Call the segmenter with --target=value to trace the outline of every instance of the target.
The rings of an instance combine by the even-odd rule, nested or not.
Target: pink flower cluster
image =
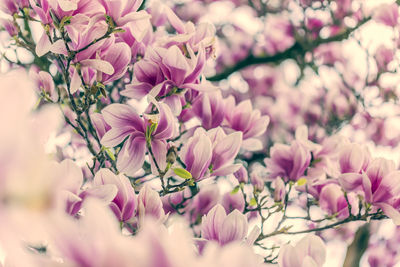
[[[332,240],[360,242],[359,247],[367,248],[367,258],[350,246],[347,254],[358,253],[356,266],[362,258],[373,266],[393,266],[398,256],[400,213],[400,174],[395,158],[379,157],[376,153],[382,144],[394,152],[400,138],[394,127],[399,111],[397,106],[398,90],[393,78],[398,73],[396,49],[400,48],[398,3],[382,4],[370,10],[356,0],[212,1],[196,1],[171,2],[136,0],[0,0],[0,8],[7,18],[1,19],[0,39],[5,50],[0,61],[5,69],[19,68],[1,76],[0,118],[3,126],[0,135],[0,266],[144,266],[240,266],[321,267],[328,263]],[[370,25],[391,31],[391,42],[369,47],[360,37]],[[379,236],[386,223],[392,224],[396,234],[390,239]],[[356,62],[349,50],[354,44],[366,62]],[[383,258],[378,254],[387,249],[391,257]],[[382,115],[391,106],[392,114]],[[355,260],[348,256],[345,261]]]

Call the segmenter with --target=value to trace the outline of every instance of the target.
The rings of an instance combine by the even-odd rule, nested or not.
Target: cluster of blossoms
[[[400,172],[395,161],[374,155],[378,145],[397,147],[399,136],[381,129],[391,127],[397,117],[396,52],[400,44],[399,12],[397,3],[368,7],[360,0],[243,1],[239,0],[172,2],[132,0],[0,0],[2,50],[1,67],[10,72],[1,76],[0,119],[5,126],[0,135],[0,266],[155,266],[236,266],[327,267],[330,240],[354,241],[348,248],[344,266],[358,266],[371,238],[365,259],[372,266],[394,266],[398,258],[398,228],[393,238],[381,238],[376,234],[382,222],[400,226]],[[370,48],[363,40],[368,27],[380,27],[391,33],[390,43]],[[361,63],[345,54],[347,48],[355,45],[365,62],[365,71],[354,65]],[[379,251],[389,249],[391,257],[381,258]],[[392,107],[390,119],[380,109]],[[285,242],[287,236],[299,238]]]

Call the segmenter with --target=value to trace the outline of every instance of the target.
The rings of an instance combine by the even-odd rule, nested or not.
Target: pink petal
[[[133,137],[131,136],[124,145],[121,151],[118,156],[117,163],[117,168],[122,172],[123,172],[129,176],[133,176],[143,165],[145,157],[146,149],[146,141],[144,137]]]
[[[86,67],[90,67],[97,70],[109,75],[113,74],[114,73],[114,69],[112,65],[108,62],[104,60],[96,59],[87,59],[80,61],[81,65]]]
[[[48,37],[44,31],[36,46],[35,51],[37,55],[38,56],[40,57],[44,55],[48,52],[50,51],[51,47],[51,43]]]

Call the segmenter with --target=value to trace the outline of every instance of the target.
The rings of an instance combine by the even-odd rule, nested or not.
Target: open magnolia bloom
[[[146,150],[151,147],[158,165],[163,169],[165,169],[167,149],[166,139],[170,138],[174,135],[175,123],[174,118],[169,107],[164,103],[157,104],[158,112],[157,116],[152,116],[145,119],[140,117],[133,108],[127,105],[115,104],[109,106],[101,112],[107,124],[111,126],[111,130],[107,131],[101,140],[102,144],[107,147],[115,147],[124,141],[128,137],[123,146],[117,162],[118,168],[128,175],[134,175],[136,171],[142,167],[145,159]]]
[[[251,246],[259,234],[259,229],[255,228],[247,238],[248,226],[247,218],[240,212],[236,209],[227,215],[224,208],[219,204],[209,211],[207,215],[204,215],[202,219],[201,232],[202,239],[198,240],[199,247],[202,252],[204,246],[207,241],[216,241],[219,245],[224,246],[232,242],[237,241],[242,241]]]
[[[318,237],[314,235],[308,235],[301,239],[295,246],[289,245],[285,245],[280,249],[278,262],[280,267],[322,267],[325,262],[326,258],[326,250],[325,245],[322,240]]]
[[[400,172],[395,170],[395,166],[393,162],[382,158],[376,158],[371,161],[365,171],[360,174],[358,173],[347,173],[343,174],[338,178],[341,185],[345,190],[357,192],[359,194],[364,198],[365,202],[371,205],[375,208],[379,208],[398,225],[400,224],[400,215],[398,203],[400,186],[399,187],[400,179]]]

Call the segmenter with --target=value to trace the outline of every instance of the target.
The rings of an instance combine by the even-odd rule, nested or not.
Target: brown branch
[[[368,17],[361,21],[354,27],[346,29],[345,31],[339,34],[325,39],[319,38],[309,44],[305,44],[298,41],[290,48],[282,52],[280,52],[274,55],[256,56],[249,54],[246,58],[232,66],[227,68],[222,72],[215,75],[207,78],[207,80],[212,81],[219,81],[227,78],[233,73],[241,70],[249,66],[253,65],[271,63],[279,63],[287,59],[295,59],[300,56],[304,56],[305,52],[314,50],[317,47],[322,44],[345,40],[357,29],[370,20],[372,18]]]

